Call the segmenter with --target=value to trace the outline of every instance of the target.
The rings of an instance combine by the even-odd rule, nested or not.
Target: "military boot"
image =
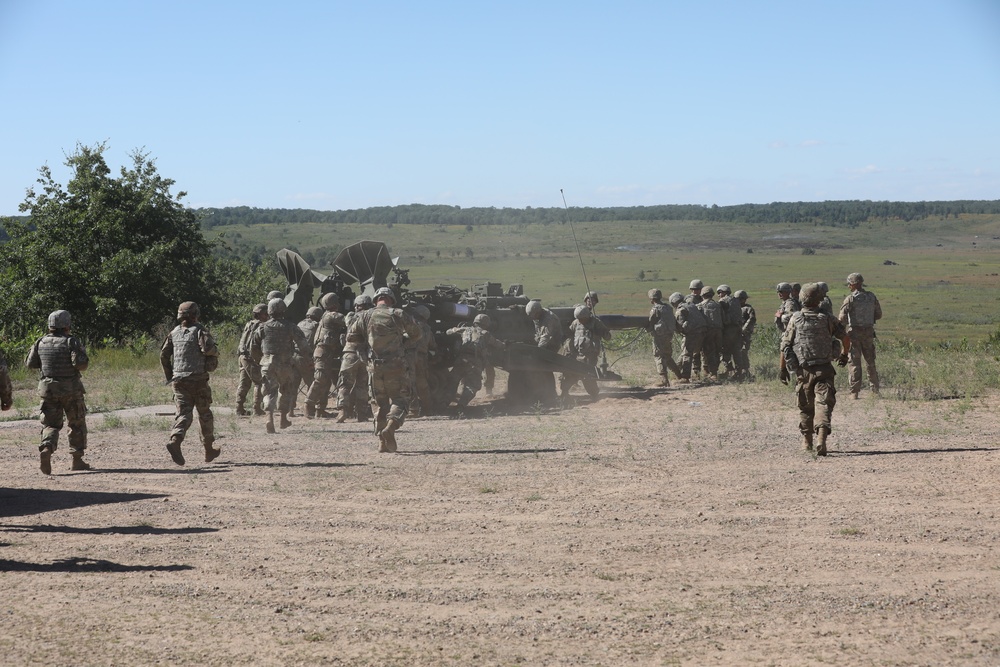
[[[221,453],[221,449],[212,447],[213,442],[207,442],[204,444],[205,452],[205,462],[209,463],[216,459]]]
[[[820,427],[817,432],[817,437],[816,452],[817,456],[827,456],[827,438],[830,431],[829,427]]]
[[[171,439],[166,448],[175,464],[181,466],[185,465],[185,460],[182,453],[180,443],[173,439]]]
[[[803,447],[805,451],[813,451],[813,436],[812,432],[802,432],[802,439]]]
[[[238,405],[236,409],[236,415],[239,416],[249,416],[250,412],[246,410],[244,406],[242,405]]]
[[[290,427],[292,424],[288,417],[288,413],[281,413],[279,425],[280,428],[283,429]]]
[[[274,416],[273,412],[268,412],[266,421],[265,428],[266,433],[271,434],[277,433],[274,424]]]
[[[51,459],[52,451],[50,447],[45,447],[40,450],[40,469],[43,474],[51,475]]]
[[[316,410],[314,405],[308,402],[305,405],[305,417],[310,420],[316,418]]]
[[[71,471],[81,471],[90,470],[91,466],[83,460],[84,452],[72,452],[72,458]]]
[[[342,409],[339,415],[336,420],[336,423],[344,423],[350,416],[347,410]]]
[[[381,441],[380,452],[393,453],[397,452],[397,445],[394,437],[394,433],[400,423],[395,419],[390,418],[386,422],[384,427],[380,430],[378,434]]]
[[[660,383],[657,385],[660,387],[670,387],[671,385],[670,386],[669,376],[665,375],[663,375],[662,374]]]

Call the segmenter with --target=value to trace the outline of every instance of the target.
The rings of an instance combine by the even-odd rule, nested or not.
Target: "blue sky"
[[[65,184],[64,156],[81,144],[108,143],[107,160],[116,170],[137,147],[146,150],[190,206],[344,209],[415,203],[473,206],[561,206],[560,187],[571,206],[757,203],[838,199],[931,200],[1000,198],[1000,0],[735,1],[413,2],[147,2],[0,0],[0,139],[0,215],[15,214],[43,163]]]

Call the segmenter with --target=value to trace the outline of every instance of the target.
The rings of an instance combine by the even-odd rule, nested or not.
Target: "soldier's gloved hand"
[[[787,368],[783,368],[780,370],[779,377],[780,381],[785,385],[788,385],[790,378],[789,372]]]
[[[837,363],[841,368],[847,365],[849,357],[845,352],[839,356]]]

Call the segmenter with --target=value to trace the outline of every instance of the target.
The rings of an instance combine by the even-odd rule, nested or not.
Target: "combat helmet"
[[[371,296],[362,294],[354,299],[354,307],[361,306],[365,308],[369,308],[373,306],[373,302]]]
[[[725,284],[720,284],[716,289],[717,293],[721,295],[722,294],[731,294],[732,290],[730,286]]]
[[[315,321],[319,321],[322,317],[325,309],[315,306],[308,309],[307,314],[307,318]]]
[[[197,318],[200,314],[200,310],[198,304],[192,301],[187,301],[182,303],[178,306],[177,319],[180,320]]]
[[[273,298],[283,298],[284,294],[278,290],[273,290],[268,293],[266,299],[269,303]]]
[[[670,295],[669,299],[669,303],[675,306],[680,303],[684,300],[684,296],[679,292],[675,292]]]
[[[336,312],[324,312],[320,321],[320,326],[325,329],[332,330],[337,327],[338,322],[342,322],[342,318]]]
[[[258,316],[267,313],[267,303],[259,303],[254,306],[252,312],[254,316]]]
[[[329,292],[322,295],[319,301],[319,304],[321,308],[327,311],[334,311],[339,310],[339,298],[334,292]]]
[[[543,308],[539,300],[531,300],[527,305],[525,309],[526,314],[530,317],[533,317],[537,314],[541,314]]]
[[[848,275],[847,280],[847,285],[864,285],[864,279],[862,274],[855,272]]]
[[[282,298],[274,298],[268,301],[267,309],[268,315],[272,318],[276,319],[283,318],[287,310],[287,306]]]
[[[777,284],[776,289],[777,292],[792,292],[792,285],[787,282],[781,282]]]
[[[822,291],[817,283],[808,283],[802,287],[800,294],[800,300],[803,306],[806,307],[814,308],[818,306],[823,297]]]
[[[475,316],[473,323],[481,328],[485,330],[489,330],[491,326],[491,320],[489,316],[481,313]]]
[[[647,296],[650,300],[654,299],[658,300],[662,299],[662,294],[661,290],[657,288],[653,288],[648,291]]]
[[[595,291],[588,291],[584,296],[583,300],[585,304],[587,299],[590,299],[593,305],[597,305],[599,302],[598,293]]]
[[[748,293],[744,290],[740,289],[742,290],[737,290],[734,294],[734,298],[739,299],[745,298],[749,298],[749,297]]]
[[[704,298],[711,299],[715,294],[715,290],[710,286],[706,286],[701,289],[700,295]]]
[[[395,305],[396,299],[395,295],[389,287],[382,287],[375,291],[372,301],[377,304],[380,300],[387,299],[391,300],[391,305]]]
[[[829,287],[827,283],[821,281],[816,283],[821,293],[821,297],[825,297],[829,291]]]
[[[580,320],[581,318],[588,319],[591,317],[592,313],[591,309],[584,305],[580,305],[582,306],[577,306],[574,310],[574,319]]]
[[[51,313],[48,318],[48,328],[53,330],[70,329],[72,325],[71,315],[69,311],[63,310],[56,310]]]
[[[694,290],[696,289],[701,290],[704,286],[703,282],[699,279],[695,279],[690,282],[689,287],[690,290]]]

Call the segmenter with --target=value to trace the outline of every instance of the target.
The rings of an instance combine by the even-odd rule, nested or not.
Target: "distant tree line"
[[[468,226],[503,224],[545,224],[573,222],[687,220],[760,224],[807,224],[849,227],[872,221],[940,219],[957,218],[962,214],[1000,214],[1000,200],[977,200],[906,202],[853,200],[814,202],[778,202],[767,204],[746,204],[729,206],[669,205],[619,207],[523,208],[470,207],[416,204],[337,211],[325,211],[306,209],[269,209],[249,207],[203,208],[195,210],[204,229],[237,225],[278,224],[313,222],[333,224],[343,223],[388,225],[399,224],[456,225]]]

